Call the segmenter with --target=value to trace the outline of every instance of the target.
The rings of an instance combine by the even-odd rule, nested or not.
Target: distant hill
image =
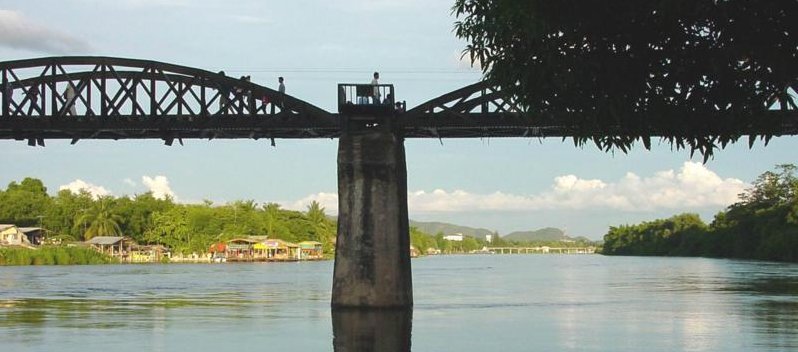
[[[431,235],[435,235],[439,232],[446,234],[461,233],[464,235],[484,240],[486,236],[493,234],[493,231],[482,228],[474,228],[452,224],[439,222],[419,222],[410,220],[410,226],[418,228],[421,231]]]
[[[508,240],[524,242],[549,241],[574,240],[575,241],[579,240],[590,241],[589,239],[581,236],[579,237],[570,237],[566,235],[562,229],[548,227],[533,231],[514,232],[501,237],[506,240]]]

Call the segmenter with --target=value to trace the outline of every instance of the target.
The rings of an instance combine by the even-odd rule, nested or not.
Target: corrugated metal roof
[[[18,229],[24,233],[39,231],[43,230],[42,228],[36,227],[23,227]]]
[[[90,244],[101,245],[112,245],[117,243],[123,240],[124,238],[125,237],[109,236],[99,236],[91,238],[88,242],[87,240],[86,243]]]

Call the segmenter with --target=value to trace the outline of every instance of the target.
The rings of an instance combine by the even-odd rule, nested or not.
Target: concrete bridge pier
[[[338,169],[339,217],[331,304],[335,307],[384,308],[409,308],[413,305],[409,242],[409,229],[407,203],[407,176],[403,138],[385,125],[345,130],[339,140]]]

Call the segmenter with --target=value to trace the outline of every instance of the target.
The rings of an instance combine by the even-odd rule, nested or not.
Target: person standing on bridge
[[[374,72],[372,82],[371,80],[371,84],[373,87],[373,100],[374,104],[379,104],[381,94],[378,86],[379,74],[378,72]]]
[[[39,93],[40,93],[38,85],[32,85],[28,90],[26,94],[29,103],[27,115],[31,115],[34,109],[40,114],[43,114],[43,112],[39,105]]]
[[[285,94],[285,88],[284,79],[282,76],[278,77],[278,91],[280,94],[279,102],[281,110],[283,107],[283,97]]]
[[[74,116],[76,115],[75,101],[76,93],[73,87],[72,82],[68,82],[67,86],[63,95],[65,99],[65,114],[68,110],[69,115]]]
[[[229,101],[230,89],[222,84],[219,89],[219,109],[221,114],[226,114]],[[226,73],[223,71],[219,71],[218,74],[224,77]]]

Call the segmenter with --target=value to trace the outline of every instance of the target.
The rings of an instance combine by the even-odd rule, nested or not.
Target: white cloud
[[[133,187],[137,186],[136,182],[129,178],[125,178],[123,181],[125,184],[131,187]]]
[[[177,197],[170,187],[167,177],[158,175],[154,177],[142,176],[142,182],[148,189],[148,191],[152,192],[153,196],[158,199],[163,199],[168,196],[172,198],[173,200],[177,200]]]
[[[321,193],[312,194],[299,200],[292,202],[286,202],[282,204],[284,208],[292,210],[303,211],[307,210],[308,205],[313,201],[317,202],[324,208],[327,214],[338,214],[338,197],[337,193],[333,193],[319,192]]]
[[[476,194],[461,190],[448,191],[437,189],[430,192],[422,191],[408,192],[409,212],[414,213],[492,211],[569,210],[590,209],[601,209],[632,212],[663,210],[682,210],[705,209],[711,207],[724,207],[738,201],[738,196],[748,185],[740,180],[732,178],[722,178],[699,163],[685,162],[678,172],[671,170],[662,171],[648,177],[642,177],[630,172],[617,181],[607,182],[596,179],[583,179],[573,175],[557,176],[548,190],[535,195],[520,195],[498,192],[487,194]],[[318,193],[304,198],[288,206],[294,209],[304,209],[311,200],[317,200],[330,211],[337,210],[337,195],[333,193]]]
[[[4,10],[0,9],[0,45],[17,49],[23,49],[52,54],[65,54],[86,52],[89,48],[89,44],[82,40],[46,27],[35,22],[16,11]]]
[[[92,184],[79,179],[76,179],[75,181],[59,187],[59,190],[69,190],[73,193],[78,194],[82,189],[90,193],[94,199],[104,196],[110,195],[112,193],[104,187]]]

